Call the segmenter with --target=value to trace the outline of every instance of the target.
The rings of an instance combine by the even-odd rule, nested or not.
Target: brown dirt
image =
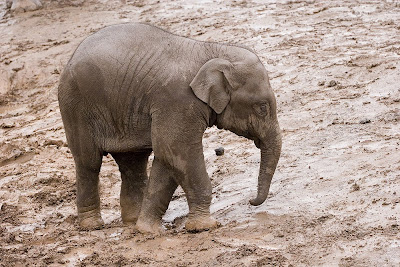
[[[7,13],[3,1],[0,7],[0,221],[0,266],[120,266],[124,265],[181,266],[399,266],[400,262],[400,38],[400,2],[396,0],[378,1],[312,1],[269,0],[237,1],[204,0],[200,1],[177,0],[173,1],[135,0],[122,5],[119,1],[103,0],[99,1],[46,1],[42,10],[14,15]],[[121,223],[119,211],[119,196],[120,177],[112,158],[105,157],[101,173],[102,214],[107,226],[102,231],[78,231],[76,220],[74,165],[67,145],[56,99],[57,84],[63,67],[75,48],[85,36],[107,25],[129,21],[148,22],[178,34],[200,40],[241,43],[255,49],[269,71],[272,85],[276,93],[284,142],[282,155],[267,202],[259,207],[251,207],[247,201],[255,195],[259,158],[258,151],[251,142],[227,132],[211,128],[205,133],[204,144],[207,167],[214,186],[212,214],[224,224],[220,229],[196,234],[186,233],[182,228],[188,208],[182,191],[177,192],[164,219],[167,232],[162,236],[149,236],[135,233]],[[217,157],[213,150],[221,146],[225,148],[225,155]]]

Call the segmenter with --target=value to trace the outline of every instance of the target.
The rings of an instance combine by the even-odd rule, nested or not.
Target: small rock
[[[47,146],[54,145],[58,147],[62,147],[67,145],[61,140],[58,140],[48,139],[44,142],[43,146]]]
[[[281,232],[278,232],[275,236],[279,238],[283,238],[284,236],[285,235]]]
[[[8,1],[11,2],[11,6],[9,3],[7,6],[10,6],[10,9],[12,12],[19,13],[36,10],[41,8],[42,6],[42,4],[40,0],[27,0],[23,1]]]
[[[71,41],[67,40],[60,40],[62,41],[57,41],[53,42],[53,45],[56,46],[69,43]]]
[[[24,65],[20,66],[18,66],[11,69],[15,72],[17,72],[23,69],[24,67]]]
[[[7,129],[7,128],[11,128],[15,127],[15,123],[2,123],[1,125],[0,123],[0,128]]]
[[[366,68],[370,69],[374,68],[380,65],[380,63],[374,63],[370,65]]]
[[[356,183],[355,182],[352,186],[352,191],[351,189],[352,192],[357,191],[361,190],[360,189],[360,186]]]
[[[222,147],[218,147],[220,148],[215,149],[215,152],[217,156],[221,156],[224,155],[224,148]]]
[[[325,81],[319,81],[318,84],[318,86],[324,86],[325,85]]]
[[[331,80],[328,84],[327,86],[329,87],[333,87],[337,85],[337,82],[335,80]]]
[[[371,123],[371,120],[369,119],[363,119],[358,123],[363,124]]]

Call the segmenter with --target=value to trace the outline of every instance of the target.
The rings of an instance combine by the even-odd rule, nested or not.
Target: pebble
[[[353,192],[356,191],[360,191],[360,186],[356,183],[355,182],[352,186],[352,190]]]
[[[337,85],[337,82],[335,80],[331,80],[328,84],[327,86],[329,87],[333,87]]]
[[[366,118],[367,119],[363,119],[358,123],[363,124],[371,123],[371,120]]]
[[[224,148],[222,147],[218,147],[220,148],[215,149],[215,152],[217,156],[221,156],[224,155]]]

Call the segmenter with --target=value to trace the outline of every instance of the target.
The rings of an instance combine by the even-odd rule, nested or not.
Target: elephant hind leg
[[[102,162],[103,152],[97,145],[91,133],[91,129],[82,113],[83,113],[78,102],[73,108],[60,101],[60,108],[63,120],[68,143],[70,149],[75,161],[77,197],[77,205],[79,224],[82,229],[98,229],[102,227],[104,223],[101,217],[100,208],[99,185],[99,173]]]
[[[112,155],[119,167],[122,179],[120,195],[121,216],[124,223],[128,224],[132,223],[136,223],[140,211],[143,198],[143,193],[148,179],[147,172],[147,168],[148,158],[151,152],[152,151],[147,151],[143,152],[116,153],[112,153]]]
[[[90,138],[86,138],[79,135],[79,131],[77,131],[73,139],[69,137],[69,146],[73,155],[75,163],[76,171],[77,201],[78,216],[80,227],[83,229],[98,229],[102,227],[104,223],[101,217],[100,208],[99,185],[99,175],[103,154],[90,140]]]
[[[104,223],[101,217],[100,208],[99,185],[99,174],[101,163],[101,153],[93,153],[90,162],[85,160],[79,160],[82,158],[78,156],[78,160],[75,160],[76,168],[77,199],[77,203],[79,224],[82,229],[99,229],[103,227]]]

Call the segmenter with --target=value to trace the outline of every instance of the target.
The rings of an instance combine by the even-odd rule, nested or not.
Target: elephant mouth
[[[260,149],[261,145],[261,143],[260,139],[256,138],[254,138],[254,142],[256,146],[256,147]]]
[[[260,139],[256,137],[248,131],[244,132],[235,131],[235,132],[237,135],[242,136],[248,139],[253,140],[256,146],[256,147],[260,149],[261,145],[261,141]]]

